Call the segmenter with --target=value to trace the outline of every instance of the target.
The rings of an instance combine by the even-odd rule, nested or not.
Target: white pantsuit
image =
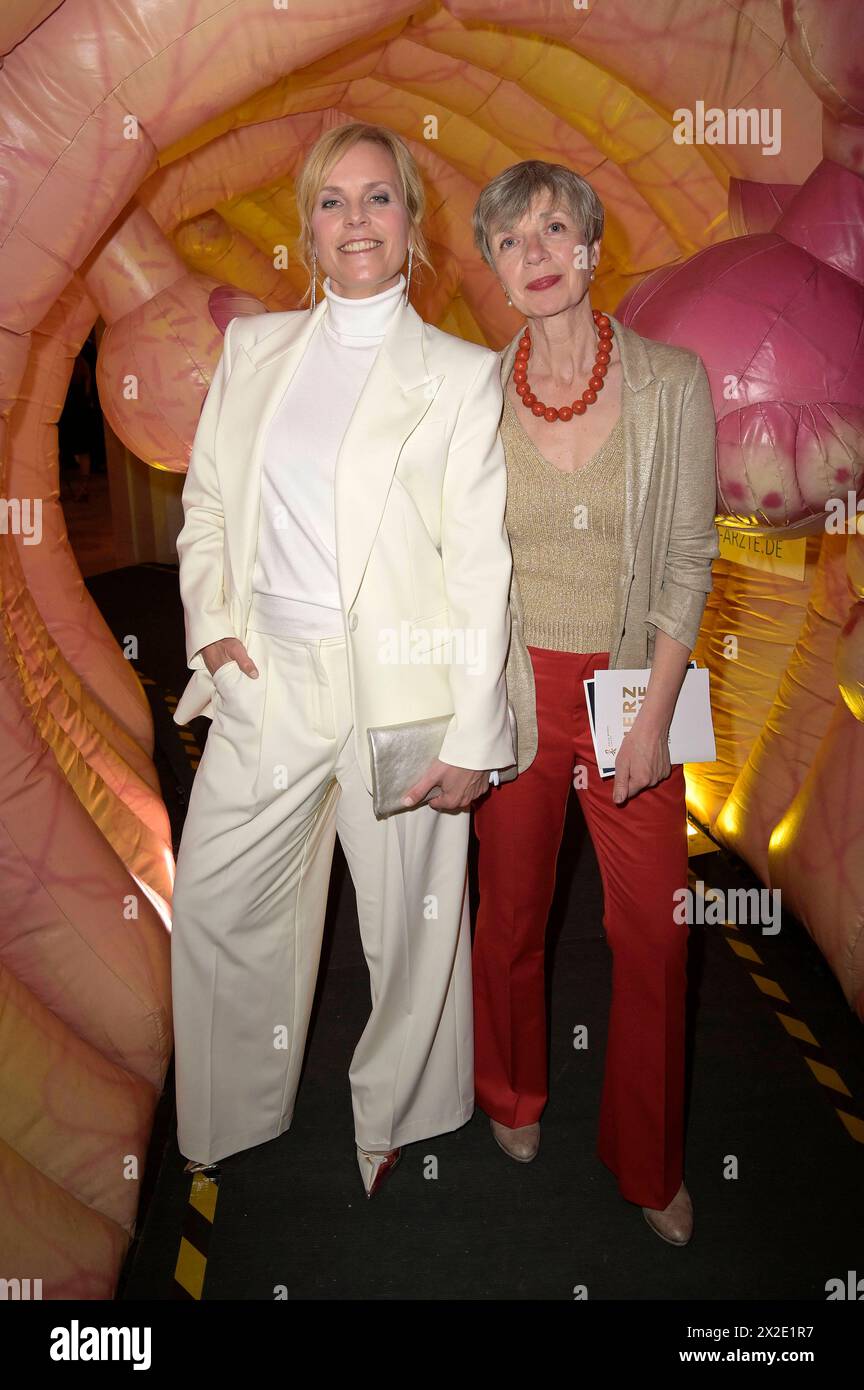
[[[467,1121],[473,1110],[473,1048],[467,874],[468,815],[420,806],[380,821],[373,816],[367,728],[444,714],[453,716],[439,756],[454,765],[482,770],[513,764],[504,675],[509,639],[510,551],[503,522],[507,475],[498,432],[502,395],[496,354],[431,328],[405,303],[388,329],[339,450],[335,489],[342,636],[300,637],[281,628],[264,596],[251,592],[260,494],[260,461],[265,430],[325,308],[232,320],[219,368],[203,408],[183,496],[185,524],[178,541],[190,680],[174,714],[179,724],[203,712],[213,720],[191,795],[177,862],[172,943],[178,1143],[185,1157],[209,1163],[280,1134],[291,1124],[318,968],[334,841],[338,832],[356,891],[362,944],[370,975],[371,1011],[349,1070],[357,1145],[378,1152],[452,1130]],[[210,674],[201,647],[231,635],[241,638],[260,673],[256,680],[229,661]],[[463,628],[483,638],[467,645],[474,661],[458,660],[453,635]],[[407,633],[427,655],[418,660],[415,646],[388,640]]]
[[[187,1157],[210,1162],[275,1137],[291,1124],[317,975],[335,833],[340,839],[356,890],[361,939],[370,975],[372,1010],[353,1057],[349,1072],[357,1143],[368,1150],[386,1149],[456,1128],[469,1119],[473,1108],[473,1055],[466,864],[468,816],[436,813],[430,806],[376,821],[354,755],[345,639],[287,639],[249,629],[247,647],[261,674],[254,681],[233,662],[217,670],[214,719],[194,784],[178,860],[172,962],[175,995],[176,1079],[179,1147]]]

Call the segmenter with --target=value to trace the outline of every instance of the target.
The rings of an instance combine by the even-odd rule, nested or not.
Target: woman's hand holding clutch
[[[489,770],[477,771],[456,766],[435,759],[420,779],[409,789],[404,801],[405,806],[415,805],[424,800],[431,789],[439,786],[442,792],[425,803],[439,811],[456,811],[469,810],[474,800],[481,796],[489,788]]]
[[[245,674],[253,678],[257,678],[259,672],[251,658],[250,658],[242,641],[235,637],[228,637],[209,644],[201,648],[201,654],[210,674],[223,665],[235,660]]]

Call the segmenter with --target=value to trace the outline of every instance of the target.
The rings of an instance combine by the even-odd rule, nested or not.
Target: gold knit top
[[[526,645],[582,653],[610,651],[619,568],[624,510],[623,410],[610,435],[584,466],[570,474],[558,469],[542,455],[522,425],[505,389],[501,431],[508,477],[505,519],[524,611],[523,633]]]

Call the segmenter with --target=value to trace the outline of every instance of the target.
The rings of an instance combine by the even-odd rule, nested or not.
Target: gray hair
[[[602,236],[605,217],[603,205],[591,185],[582,177],[563,165],[539,160],[527,160],[504,169],[482,189],[473,213],[474,242],[486,262],[494,269],[490,240],[496,229],[513,226],[527,213],[535,196],[544,192],[550,194],[553,201],[568,207],[581,229],[586,245],[590,246]]]

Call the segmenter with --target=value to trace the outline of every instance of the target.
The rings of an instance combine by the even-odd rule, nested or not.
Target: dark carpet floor
[[[533,1164],[516,1165],[495,1146],[481,1111],[458,1132],[407,1147],[399,1167],[372,1202],[365,1200],[354,1155],[348,1064],[369,1009],[369,985],[357,927],[351,882],[337,846],[318,995],[293,1127],[286,1135],[223,1161],[203,1294],[205,1300],[335,1299],[572,1300],[581,1285],[591,1300],[825,1300],[825,1282],[864,1267],[864,1144],[854,1141],[838,1117],[837,1106],[861,1117],[864,1088],[862,1033],[821,955],[799,924],[789,917],[775,938],[751,928],[694,927],[691,936],[691,1036],[686,1173],[696,1212],[696,1235],[686,1251],[665,1246],[648,1228],[638,1208],[620,1199],[615,1180],[594,1154],[610,986],[610,956],[602,931],[599,875],[574,797],[566,828],[550,935],[550,1100],[543,1118],[541,1152]],[[187,676],[176,568],[143,565],[96,577],[87,584],[115,633],[139,635],[139,671],[149,679],[157,733],[156,760],[177,843],[193,773],[164,697],[180,695]],[[169,1072],[151,1144],[138,1228],[117,1295],[124,1300],[170,1299],[190,1187],[176,1143],[172,1078]],[[818,1043],[820,1061],[835,1068],[852,1095],[837,1094],[814,1078],[800,1044],[780,1025],[777,1009],[805,1021]],[[722,888],[756,883],[741,863],[716,852],[690,862],[696,878]],[[779,982],[788,999],[782,1006],[755,987],[753,970]],[[732,934],[754,946],[761,965],[738,958],[726,939]],[[573,1049],[575,1026],[588,1026],[588,1049]],[[190,726],[204,745],[208,720]]]

